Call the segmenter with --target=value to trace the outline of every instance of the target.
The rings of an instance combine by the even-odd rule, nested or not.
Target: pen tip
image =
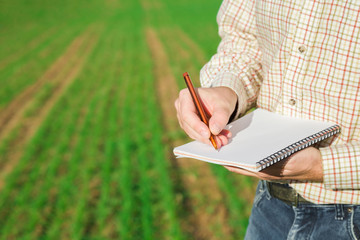
[[[184,74],[183,72],[183,77],[188,76],[188,73],[186,71]]]

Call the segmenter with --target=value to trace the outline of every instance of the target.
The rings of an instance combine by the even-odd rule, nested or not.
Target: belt
[[[272,182],[266,181],[269,192],[271,196],[276,198],[282,201],[288,205],[297,207],[299,203],[306,204],[314,204],[305,199],[300,195],[292,188],[287,184],[283,184]]]

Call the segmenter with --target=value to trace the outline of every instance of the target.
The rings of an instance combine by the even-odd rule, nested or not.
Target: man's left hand
[[[237,167],[225,166],[229,171],[240,174],[248,176],[256,177],[260,179],[267,180],[300,180],[322,182],[323,180],[322,158],[319,150],[313,147],[309,147],[292,155],[288,158],[277,163],[259,172],[253,172],[242,169]]]

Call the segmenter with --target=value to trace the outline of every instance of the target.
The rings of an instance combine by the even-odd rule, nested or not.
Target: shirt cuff
[[[319,149],[321,153],[323,161],[324,184],[325,188],[335,190],[356,189],[360,188],[359,178],[360,170],[358,152],[359,154],[359,148],[358,144],[345,144],[343,145],[335,145],[324,148]]]
[[[229,72],[226,72],[222,73],[218,73],[215,78],[212,82],[210,86],[211,87],[227,87],[233,90],[237,95],[237,109],[233,110],[236,112],[234,116],[234,119],[238,118],[240,114],[241,114],[245,113],[248,107],[247,101],[248,97],[246,93],[246,90],[239,78],[236,75]]]

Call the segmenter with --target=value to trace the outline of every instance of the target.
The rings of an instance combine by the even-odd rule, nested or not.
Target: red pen
[[[199,97],[194,88],[188,73],[186,71],[183,75],[185,82],[190,93],[192,97],[194,103],[198,112],[199,112],[201,120],[209,127],[209,121],[207,116],[202,105]],[[217,145],[215,141],[214,136],[212,133],[210,136],[210,140],[215,149],[217,149]]]

